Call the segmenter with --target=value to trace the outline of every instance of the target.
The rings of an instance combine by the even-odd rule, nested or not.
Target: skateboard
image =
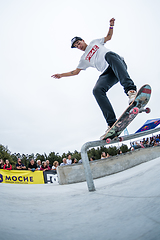
[[[118,136],[123,132],[123,131],[133,120],[138,114],[143,112],[150,113],[150,108],[145,108],[150,98],[151,94],[151,89],[150,85],[146,84],[142,86],[137,93],[137,94],[134,100],[133,101],[127,108],[119,118],[110,129],[108,132],[103,135],[100,139],[102,140],[106,140],[106,143],[110,143],[112,139],[116,139],[120,141],[123,141],[123,138]]]

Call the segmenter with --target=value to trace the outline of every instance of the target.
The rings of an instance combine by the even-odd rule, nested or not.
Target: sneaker
[[[111,127],[109,125],[107,129],[105,132],[100,138],[100,140],[102,140],[108,132],[109,131]]]
[[[135,98],[137,94],[138,93],[134,90],[129,90],[127,94],[129,98],[129,104],[131,104],[131,101],[132,103]]]

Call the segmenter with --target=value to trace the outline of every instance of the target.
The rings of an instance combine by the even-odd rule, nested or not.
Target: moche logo
[[[0,183],[4,182],[3,181],[3,176],[4,175],[0,174]]]

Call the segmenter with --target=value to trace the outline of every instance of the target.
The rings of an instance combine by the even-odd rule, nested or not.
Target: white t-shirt
[[[72,164],[72,160],[71,159],[67,159],[67,164],[70,164],[68,165]]]
[[[99,71],[104,72],[107,68],[109,65],[105,59],[105,54],[110,51],[110,50],[104,47],[104,38],[100,38],[102,39],[96,39],[90,42],[90,43],[86,48],[84,54],[82,55],[77,68],[84,70],[85,70],[89,67],[93,67],[97,69]]]

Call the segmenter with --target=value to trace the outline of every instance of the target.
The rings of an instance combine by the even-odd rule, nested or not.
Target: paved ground
[[[63,240],[160,240],[160,158],[156,159],[120,173],[110,176],[95,180],[96,192],[88,192],[86,183],[82,183],[69,185],[22,185],[0,184],[0,211],[1,215],[0,232],[0,240],[42,240],[46,239]]]

